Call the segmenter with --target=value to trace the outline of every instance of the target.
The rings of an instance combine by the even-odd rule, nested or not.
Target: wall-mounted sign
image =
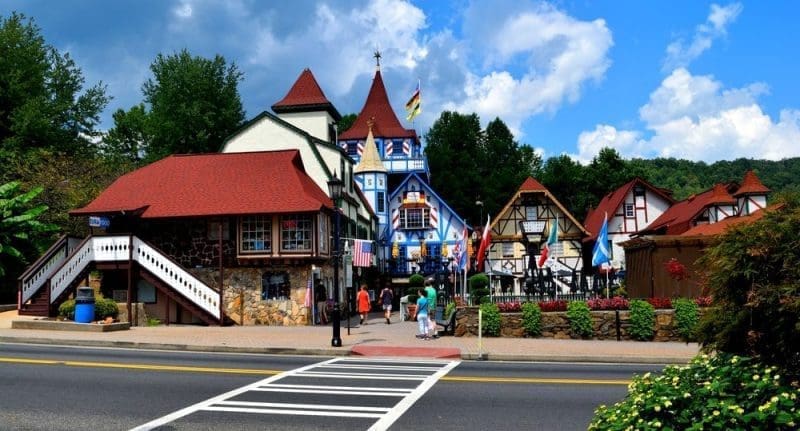
[[[89,226],[91,227],[108,228],[110,225],[110,219],[106,217],[96,216],[90,216],[89,219]]]

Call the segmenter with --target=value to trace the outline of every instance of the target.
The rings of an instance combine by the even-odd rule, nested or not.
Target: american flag
[[[367,240],[359,240],[354,240],[353,257],[353,266],[360,267],[368,267],[372,265],[372,261],[373,251],[372,242]]]

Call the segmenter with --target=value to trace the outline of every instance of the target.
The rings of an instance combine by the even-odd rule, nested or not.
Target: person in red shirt
[[[360,323],[362,324],[366,324],[366,320],[371,307],[369,295],[367,291],[367,285],[362,285],[361,289],[358,293],[357,298],[357,307],[361,318]]]

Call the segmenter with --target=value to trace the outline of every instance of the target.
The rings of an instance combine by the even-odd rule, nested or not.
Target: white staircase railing
[[[133,236],[134,246],[134,259],[143,267],[169,285],[185,297],[217,319],[220,320],[220,294],[211,288],[154,248],[137,238]]]
[[[136,237],[130,236],[100,236],[88,238],[65,260],[62,265],[51,277],[50,290],[50,298],[51,304],[63,293],[76,277],[84,271],[91,262],[109,262],[134,260],[144,268],[170,286],[189,300],[219,320],[220,316],[220,293],[214,290],[157,250]]]
[[[45,254],[51,256],[44,261],[35,263],[31,270],[27,271],[21,278],[21,293],[19,306],[30,300],[42,287],[52,275],[62,264],[77,246],[80,242],[77,238],[63,237]]]

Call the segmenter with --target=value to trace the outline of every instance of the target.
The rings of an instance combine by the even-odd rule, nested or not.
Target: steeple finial
[[[376,49],[373,56],[376,60],[376,69],[379,70],[380,70],[380,62],[381,56],[380,51]]]

